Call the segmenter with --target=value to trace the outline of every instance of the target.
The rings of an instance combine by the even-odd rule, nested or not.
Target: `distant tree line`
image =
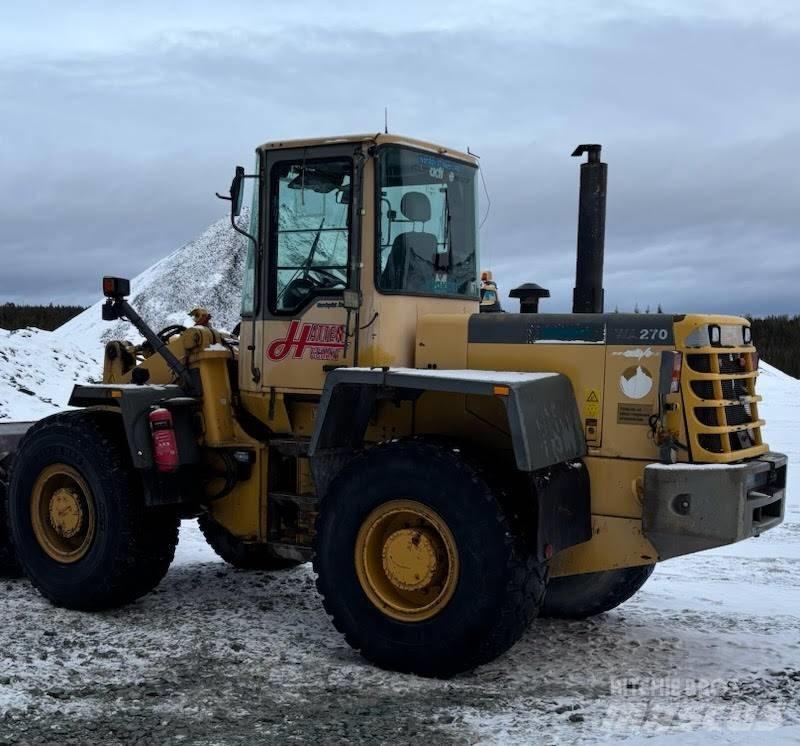
[[[800,378],[800,314],[792,317],[785,315],[777,316],[773,315],[762,318],[750,318],[753,339],[761,358],[791,376]]]
[[[51,331],[63,324],[84,310],[82,306],[58,305],[19,305],[12,303],[0,304],[0,329],[13,330],[28,327],[34,327],[45,330]]]

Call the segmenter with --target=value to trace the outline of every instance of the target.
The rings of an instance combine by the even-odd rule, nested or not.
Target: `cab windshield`
[[[383,146],[377,154],[378,211],[376,281],[379,290],[391,292],[464,297],[474,299],[478,298],[477,265],[476,186],[477,168],[467,163],[399,146]]]

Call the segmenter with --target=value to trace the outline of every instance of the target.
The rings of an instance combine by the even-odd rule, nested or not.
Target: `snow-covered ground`
[[[0,743],[197,743],[376,742],[421,737],[433,743],[554,744],[607,740],[649,744],[800,743],[800,430],[800,383],[766,366],[760,379],[769,443],[790,456],[789,504],[785,524],[755,540],[663,563],[638,595],[614,612],[583,622],[538,620],[508,655],[472,673],[445,682],[380,671],[361,660],[331,627],[316,595],[310,566],[270,573],[236,571],[215,558],[192,521],[183,523],[176,561],[157,591],[125,609],[90,615],[51,608],[23,579],[0,582]]]
[[[10,331],[0,329],[0,422],[36,420],[64,409],[75,382],[84,382],[102,377],[102,346],[96,345],[94,353],[76,345],[62,344],[56,333],[33,329]]]

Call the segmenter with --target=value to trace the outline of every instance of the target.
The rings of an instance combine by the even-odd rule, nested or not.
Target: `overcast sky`
[[[228,188],[234,164],[251,164],[254,146],[266,140],[380,130],[387,104],[391,130],[479,153],[492,205],[481,235],[483,265],[494,269],[503,296],[520,281],[534,281],[553,291],[541,310],[569,310],[574,273],[578,164],[568,156],[578,142],[601,142],[609,168],[605,285],[608,310],[661,305],[669,312],[800,313],[800,4],[795,0],[643,0],[593,2],[432,0],[383,3],[319,0],[291,2],[48,2],[28,0],[0,10],[0,302],[92,302],[102,273],[136,274],[204,229],[225,210],[212,193]]]

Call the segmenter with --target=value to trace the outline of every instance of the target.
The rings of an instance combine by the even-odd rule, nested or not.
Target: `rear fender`
[[[576,401],[570,381],[566,376],[555,373],[529,373],[458,370],[378,369],[342,368],[333,371],[328,375],[317,413],[309,454],[318,490],[323,493],[339,462],[348,454],[362,447],[366,430],[378,399],[414,400],[427,391],[445,392],[498,398],[504,405],[516,466],[521,472],[533,472],[586,456],[586,444]]]
[[[172,412],[181,465],[197,463],[200,459],[199,450],[192,423],[193,407],[185,405],[194,403],[179,386],[152,384],[141,385],[123,384],[103,384],[99,385],[76,385],[69,401],[71,406],[116,408],[120,411],[133,466],[141,470],[152,469],[154,465],[150,432],[147,414],[153,406],[166,406]]]

